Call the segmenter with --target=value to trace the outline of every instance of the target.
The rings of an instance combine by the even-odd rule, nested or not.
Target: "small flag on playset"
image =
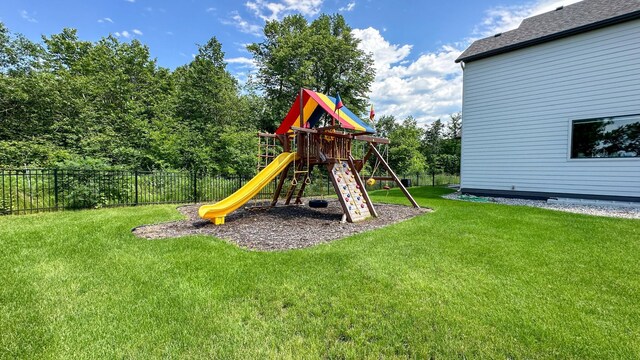
[[[369,117],[370,121],[373,121],[375,116],[375,113],[373,103],[371,106]]]
[[[336,96],[335,110],[334,111],[338,110],[344,106],[340,97],[339,93],[337,93]]]

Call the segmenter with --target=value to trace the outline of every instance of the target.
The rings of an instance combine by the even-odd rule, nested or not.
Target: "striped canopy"
[[[302,101],[303,125],[300,124],[300,115],[301,107],[299,94],[294,102],[285,118],[276,131],[276,134],[286,134],[290,130],[292,126],[298,126],[311,128],[315,126],[325,112],[339,122],[342,128],[371,133],[375,133],[374,129],[354,114],[345,106],[334,112],[335,106],[335,98],[303,88],[302,93],[303,98]]]

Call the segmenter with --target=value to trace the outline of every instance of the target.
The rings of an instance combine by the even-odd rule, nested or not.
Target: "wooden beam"
[[[324,136],[328,136],[342,138],[351,138],[353,137],[349,134],[346,134],[330,132],[322,132],[321,134]]]
[[[351,134],[354,138],[358,136],[371,135],[375,133],[369,132],[356,132],[358,133],[353,133]]]
[[[287,135],[284,135],[280,134],[282,135],[277,135],[277,138],[280,142],[283,147],[283,151],[285,152],[289,152],[290,150],[290,144],[289,139]]]
[[[370,142],[370,147],[378,158],[381,164],[386,168],[388,172],[399,187],[403,192],[404,194],[412,204],[416,208],[420,208],[420,207],[408,191],[401,182],[400,180],[387,163],[374,145]]]
[[[373,153],[371,148],[369,148],[367,152],[363,158],[361,167],[360,167],[359,171],[363,171],[362,170],[370,157],[372,154]]]
[[[260,137],[265,137],[274,138],[278,137],[278,135],[270,133],[263,133],[259,132],[258,135]]]
[[[336,125],[334,126],[330,126],[318,128],[316,129],[321,132],[325,131],[338,129],[342,127],[340,125]]]
[[[307,184],[306,181],[307,176],[310,178],[311,171],[313,170],[313,165],[309,166],[307,175],[303,177],[302,184],[299,190],[295,200],[294,204],[302,204],[301,198],[302,198],[305,189]]]
[[[352,155],[349,155],[347,160],[352,172],[353,172],[354,178],[356,182],[360,188],[362,196],[363,196],[367,203],[367,207],[369,208],[369,212],[375,217],[379,217],[373,205],[363,182],[357,170],[356,170]]]
[[[295,126],[291,126],[291,129],[295,131],[301,132],[312,133],[317,133],[319,132],[315,129],[312,129]]]
[[[356,169],[359,173],[362,169],[363,167],[363,161],[361,160],[354,160],[354,164],[356,168]]]
[[[390,143],[389,139],[377,137],[362,135],[352,137],[356,140],[365,141],[371,143],[375,143],[388,144]]]
[[[272,207],[274,207],[277,203],[285,181],[288,174],[288,172],[291,166],[290,162],[281,173],[278,182],[276,190],[272,199],[271,206]]]

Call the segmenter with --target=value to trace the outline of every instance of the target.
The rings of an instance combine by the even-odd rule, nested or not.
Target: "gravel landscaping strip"
[[[224,225],[216,226],[209,221],[200,219],[197,214],[200,204],[178,207],[179,211],[186,216],[186,220],[136,227],[132,231],[135,235],[148,239],[161,239],[179,237],[189,235],[211,235],[234,243],[244,248],[259,250],[279,250],[304,248],[346,237],[358,233],[378,228],[402,221],[430,211],[430,209],[417,209],[405,206],[386,204],[374,204],[379,216],[355,223],[341,223],[342,210],[337,200],[329,200],[329,207],[312,209],[305,205],[289,206],[281,206],[263,209],[243,209],[235,211],[226,217]]]
[[[509,205],[518,205],[535,207],[562,211],[576,213],[598,216],[626,218],[633,219],[640,219],[640,208],[635,208],[591,205],[577,204],[550,204],[543,200],[534,200],[496,197],[481,197],[478,199],[486,199],[488,202]],[[443,196],[443,198],[455,200],[470,201],[465,199],[461,199],[462,194],[458,192]]]

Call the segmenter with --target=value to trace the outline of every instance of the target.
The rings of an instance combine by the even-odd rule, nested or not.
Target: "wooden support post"
[[[369,148],[367,153],[365,155],[363,159],[363,163],[366,163],[372,154],[373,152],[371,148]]]
[[[375,217],[379,217],[377,213],[366,190],[365,185],[360,177],[359,173],[356,170],[353,158],[349,153],[348,159],[348,163],[354,176],[356,182],[360,188],[362,195],[366,201],[370,214]]]
[[[313,165],[312,165],[308,168],[308,172],[307,174],[302,181],[302,183],[299,190],[295,201],[294,204],[302,204],[301,198],[302,198],[305,189],[307,184],[306,181],[307,176],[311,177],[310,176],[311,172],[313,168]]]
[[[358,172],[361,172],[365,165],[368,160],[372,154],[372,151],[370,147],[367,152],[363,158],[363,159],[359,165]]]
[[[292,184],[289,189],[286,196],[285,205],[289,205],[294,192],[295,192],[295,188],[298,186]],[[298,179],[298,175],[304,165],[303,163],[299,163],[296,169],[295,167],[294,170],[293,179],[295,179],[296,183],[299,183]]]
[[[379,160],[382,165],[386,168],[390,176],[391,176],[402,191],[415,208],[421,208],[416,202],[397,176],[393,171],[374,145],[372,143],[368,143],[370,147]]]
[[[286,180],[289,170],[291,166],[290,162],[281,173],[278,182],[275,192],[273,196],[272,201],[270,206],[273,207],[276,205],[279,199],[280,194],[282,190],[284,183]]]
[[[304,116],[304,106],[303,97],[304,95],[303,90],[304,92],[303,88],[300,88],[300,93],[299,97],[300,105],[300,112],[299,123],[299,127],[303,127],[304,126],[303,122]]]

